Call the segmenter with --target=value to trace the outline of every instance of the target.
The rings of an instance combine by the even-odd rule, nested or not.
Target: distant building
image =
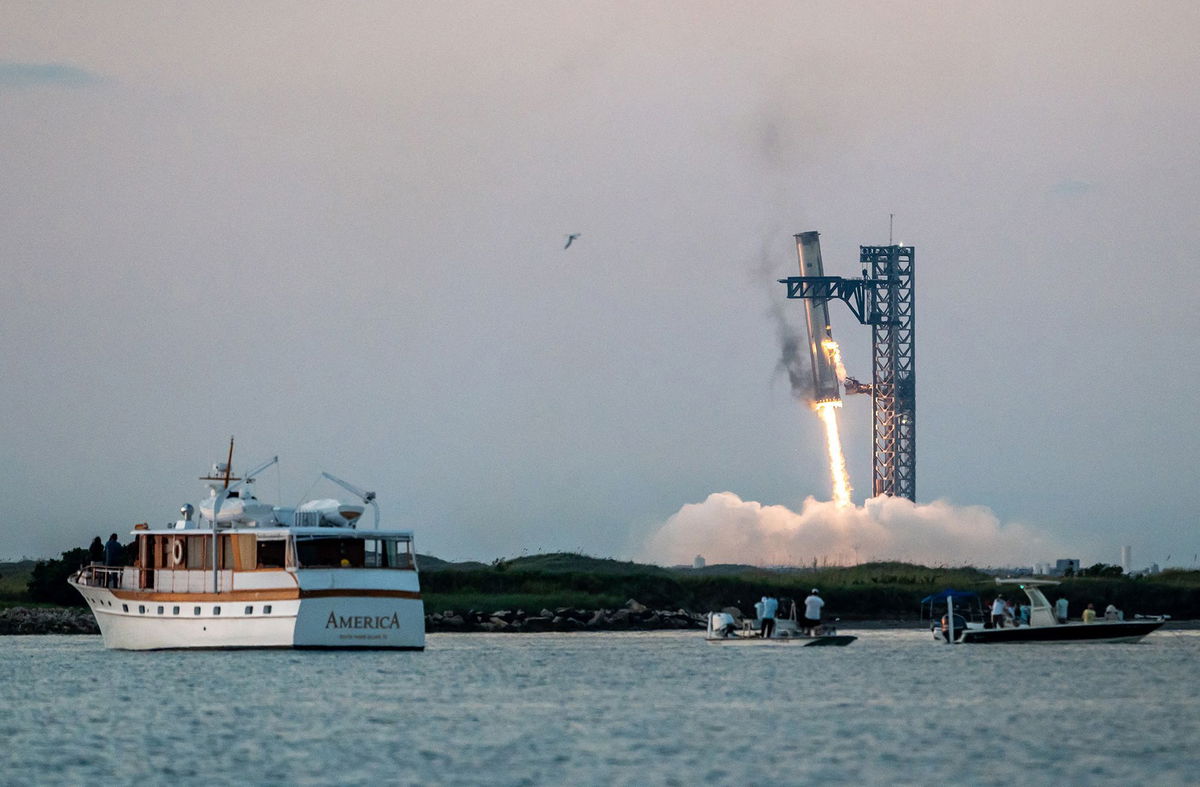
[[[1120,565],[1125,573],[1129,573],[1132,569],[1131,546],[1123,546],[1121,549],[1121,554]]]
[[[1081,567],[1081,563],[1079,559],[1056,559],[1055,567],[1050,575],[1059,576],[1063,576],[1067,574],[1068,570],[1073,574],[1078,572]]]
[[[706,562],[703,556],[697,555],[694,559],[692,564],[694,569],[700,569],[705,567]]]

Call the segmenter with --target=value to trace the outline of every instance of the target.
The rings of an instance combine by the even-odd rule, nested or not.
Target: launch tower
[[[872,383],[867,387],[847,377],[846,392],[870,392],[872,397],[873,425],[873,495],[899,496],[915,501],[915,381],[913,272],[914,246],[860,246],[861,280],[830,276],[800,276],[779,280],[787,286],[787,298],[812,300],[824,304],[833,299],[844,300],[860,323],[872,325]],[[798,244],[806,236],[816,233],[796,235]]]

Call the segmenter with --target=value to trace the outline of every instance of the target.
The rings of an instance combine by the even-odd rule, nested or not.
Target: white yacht
[[[87,565],[68,581],[84,596],[95,616],[107,647],[134,650],[189,648],[308,648],[424,650],[424,612],[411,531],[381,530],[375,496],[326,473],[324,477],[353,493],[363,504],[346,504],[333,499],[313,500],[290,509],[263,503],[250,492],[253,476],[276,463],[277,457],[239,478],[232,477],[232,440],[229,461],[212,466],[208,497],[197,506],[183,505],[180,520],[162,528],[135,525],[137,556],[134,566]],[[375,528],[359,527],[367,504],[375,510]]]

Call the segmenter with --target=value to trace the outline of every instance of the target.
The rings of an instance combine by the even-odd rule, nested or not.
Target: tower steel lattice
[[[914,246],[860,246],[861,279],[826,276],[816,277],[790,277],[779,281],[787,285],[789,299],[843,300],[861,324],[872,325],[872,381],[871,385],[873,420],[872,440],[873,494],[903,497],[915,501],[916,459],[914,305]]]

